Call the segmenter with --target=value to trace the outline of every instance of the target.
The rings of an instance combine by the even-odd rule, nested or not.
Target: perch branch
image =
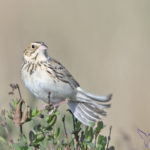
[[[106,150],[109,150],[109,145],[111,138],[111,134],[112,126],[110,126],[109,134],[108,138],[107,147],[106,145]]]
[[[67,141],[67,149],[70,150],[70,148],[68,136],[65,123],[65,114],[64,117],[62,119],[63,124],[64,128],[65,134]]]

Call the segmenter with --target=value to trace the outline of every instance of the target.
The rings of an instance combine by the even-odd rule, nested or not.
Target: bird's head
[[[43,61],[47,60],[48,56],[47,51],[47,47],[48,49],[47,44],[46,46],[44,42],[32,42],[34,43],[30,43],[27,47],[24,52],[24,59],[27,61]]]

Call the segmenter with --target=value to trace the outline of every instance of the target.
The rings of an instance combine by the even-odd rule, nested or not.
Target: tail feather
[[[87,110],[85,110],[82,103],[74,102],[75,101],[72,101],[68,102],[68,104],[72,112],[77,119],[84,124],[89,126],[91,124],[89,123],[96,122],[98,118],[101,119],[98,117],[97,119],[97,115],[96,117],[90,112],[91,113],[87,113]]]
[[[80,107],[81,106],[85,115],[86,113],[89,117],[95,119],[93,120],[101,119],[102,116],[98,114],[97,113],[92,111],[90,108],[89,106],[88,108],[88,104],[82,103],[80,103]]]
[[[82,98],[83,95],[86,96],[87,99],[92,99],[99,102],[106,102],[110,101],[110,100],[112,96],[112,94],[106,95],[107,96],[101,95],[95,95],[87,92],[82,89],[83,88],[78,87],[77,89],[78,93],[77,93],[80,97],[80,94]]]
[[[112,105],[108,104],[105,103],[111,100],[111,96],[96,96],[92,94],[88,93],[84,91],[80,88],[77,88],[78,92],[77,92],[76,96],[69,101],[68,102],[69,107],[76,118],[81,122],[86,125],[90,126],[90,125],[93,121],[94,123],[98,121],[104,116],[106,116],[106,112],[103,110],[108,108]]]
[[[86,115],[82,112],[82,110],[79,106],[80,103],[72,101],[68,102],[68,105],[75,117],[81,122],[86,125],[89,125],[89,120]]]

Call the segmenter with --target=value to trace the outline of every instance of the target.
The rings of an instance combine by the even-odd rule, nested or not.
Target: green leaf
[[[86,142],[88,143],[92,142],[93,138],[93,128],[91,126],[89,130],[86,130],[85,139]]]
[[[54,131],[54,137],[55,139],[58,138],[58,137],[60,133],[60,128],[56,128]]]
[[[13,144],[14,149],[17,150],[21,150],[21,146],[20,148],[19,144],[15,143],[16,144]]]
[[[46,138],[41,142],[40,143],[40,148],[38,149],[42,150],[46,150],[48,148],[48,144],[49,144],[48,140]]]
[[[94,122],[90,122],[90,126],[93,127],[95,126],[95,123]]]
[[[98,138],[97,144],[102,145],[103,148],[104,146],[104,149],[107,143],[107,138],[102,135],[99,135]]]
[[[40,115],[40,111],[36,109],[33,109],[31,112],[31,117],[35,117],[39,115]]]
[[[50,126],[49,124],[45,126],[45,130],[51,131],[53,128],[52,129],[51,124]]]
[[[13,120],[13,117],[11,112],[8,112],[7,115],[9,119]]]
[[[105,150],[105,149],[102,145],[98,145],[95,150]]]
[[[85,132],[85,136],[88,136],[88,127],[86,127]]]
[[[29,134],[29,139],[32,144],[36,139],[36,136],[33,131],[30,131]]]
[[[57,150],[63,150],[61,146],[58,146]]]
[[[101,121],[97,123],[97,128],[100,130],[104,128],[103,122]]]
[[[102,141],[104,140],[104,136],[103,135],[99,135],[98,138],[97,144],[102,145]]]
[[[87,144],[93,149],[95,147],[94,143],[93,144],[92,142]]]
[[[56,109],[54,112],[55,115],[59,115],[61,113]]]
[[[50,135],[49,134],[47,139],[50,141],[54,140],[52,139],[54,138]]]
[[[18,100],[14,100],[12,103],[13,107],[16,109],[17,106],[19,102]]]
[[[107,143],[107,138],[105,136],[104,139],[102,143],[103,146],[105,147]]]
[[[101,121],[97,123],[97,127],[95,129],[94,134],[98,135],[103,128],[104,126],[102,121]]]
[[[87,143],[83,142],[82,142],[80,146],[81,150],[87,150]]]
[[[50,122],[52,119],[52,115],[49,116],[44,119],[48,122],[46,123],[50,123]]]
[[[75,126],[76,130],[79,130],[81,125],[81,122],[78,121]]]
[[[1,135],[0,137],[0,141],[2,141],[5,145],[7,142]]]
[[[36,140],[37,142],[42,141],[45,137],[46,136],[42,133],[44,132],[41,132],[37,134]]]
[[[28,147],[27,143],[27,139],[25,135],[21,136],[21,138],[19,140],[19,146],[22,148],[20,149],[26,150]]]
[[[56,123],[57,117],[56,115],[52,115],[50,116],[49,116],[46,118],[47,124],[48,122],[51,127]]]
[[[39,147],[39,143],[33,142],[35,143],[31,143],[30,145],[35,147]]]
[[[39,123],[34,126],[34,131],[37,132],[42,131],[41,123],[40,125]]]
[[[52,118],[52,122],[51,120],[50,124],[52,126],[56,123],[57,117],[55,114]]]
[[[75,144],[73,138],[70,143],[71,148],[74,149]]]

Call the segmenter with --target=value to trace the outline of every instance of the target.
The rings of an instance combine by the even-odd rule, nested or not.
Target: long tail
[[[74,115],[78,120],[84,124],[90,126],[94,121],[94,123],[98,121],[104,116],[106,116],[106,112],[103,110],[110,107],[110,104],[107,103],[111,100],[112,95],[111,94],[106,96],[99,96],[88,93],[79,87],[77,89],[77,93],[74,98],[70,101],[68,101],[68,103],[69,107]]]

